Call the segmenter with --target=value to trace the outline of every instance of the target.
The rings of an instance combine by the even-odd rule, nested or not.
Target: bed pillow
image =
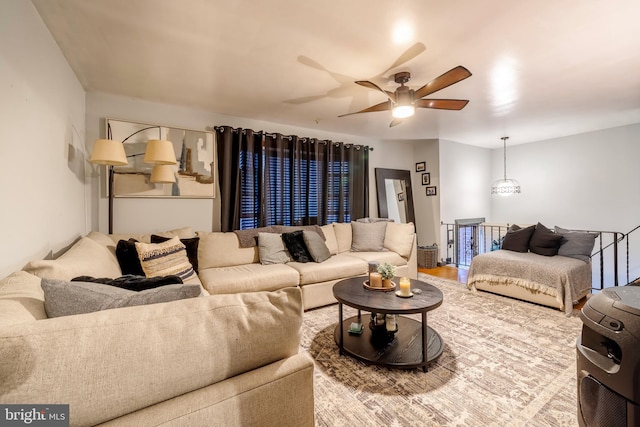
[[[598,233],[590,232],[572,231],[555,226],[555,231],[563,237],[558,251],[558,255],[579,259],[585,262],[590,262],[590,256],[593,250]]]
[[[528,252],[529,248],[529,242],[533,233],[535,230],[535,225],[532,226],[521,228],[518,226],[511,226],[511,227],[504,237],[502,244],[502,249],[507,250],[518,252]]]
[[[298,230],[291,232],[282,234],[282,238],[290,254],[294,261],[298,262],[305,263],[312,261],[312,258],[305,244],[302,230]]]
[[[144,272],[140,263],[135,244],[138,240],[131,238],[127,240],[119,240],[116,246],[116,256],[123,275],[128,275],[145,276]]]
[[[303,239],[306,246],[312,259],[317,263],[322,262],[330,258],[331,254],[329,249],[322,237],[314,231],[304,230],[303,233]]]
[[[165,242],[156,244],[137,242],[135,243],[139,258],[144,272],[147,277],[168,276],[175,275],[181,278],[184,283],[190,283],[201,284],[200,281],[187,257],[185,245],[176,236]]]
[[[351,252],[377,252],[384,251],[384,241],[388,222],[363,223],[359,222],[351,222],[352,232],[352,239]]]
[[[137,292],[103,284],[83,282],[71,282],[48,279],[42,279],[41,285],[44,292],[44,305],[48,318],[87,313],[116,308],[166,302],[199,296],[201,292],[200,286],[193,284],[189,285],[181,284],[169,285]]]
[[[292,259],[280,234],[278,233],[258,232],[258,240],[259,258],[262,265],[289,263]]]
[[[530,251],[537,254],[545,256],[553,256],[558,254],[558,250],[560,246],[562,238],[562,235],[554,233],[554,232],[538,222],[532,235],[529,244]]]
[[[190,238],[180,238],[180,242],[184,244],[186,249],[187,257],[197,275],[198,271],[198,255],[199,237],[194,237]],[[162,243],[170,240],[170,238],[158,235],[152,234],[150,238],[151,243]]]

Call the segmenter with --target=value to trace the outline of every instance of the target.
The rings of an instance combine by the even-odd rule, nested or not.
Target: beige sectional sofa
[[[199,236],[199,277],[206,291],[201,297],[58,317],[48,319],[41,282],[42,278],[68,281],[77,276],[115,278],[123,275],[114,252],[119,239],[135,238],[148,243],[151,235],[108,235],[94,231],[80,239],[59,259],[31,261],[24,269],[0,280],[0,402],[7,404],[70,404],[70,425],[170,425],[181,426],[314,425],[313,362],[309,355],[299,349],[303,310],[334,302],[331,287],[338,279],[367,273],[369,260],[388,261],[398,265],[398,275],[417,277],[416,246],[413,224],[390,224],[385,233],[383,250],[352,252],[352,228],[350,224],[331,224],[322,228],[331,257],[320,263],[260,264],[259,247],[241,248],[236,233],[194,232],[189,228],[159,234],[184,238]]]

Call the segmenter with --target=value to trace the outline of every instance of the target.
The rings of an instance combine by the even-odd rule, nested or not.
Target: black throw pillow
[[[282,238],[291,256],[295,261],[303,263],[311,262],[313,260],[309,251],[304,241],[303,234],[303,230],[300,230],[282,234]]]
[[[545,256],[552,256],[557,255],[563,236],[554,232],[538,222],[532,235],[529,244],[530,251],[537,254]]]
[[[116,248],[116,256],[123,275],[129,275],[146,276],[141,265],[135,245],[136,239],[132,238],[126,241],[122,240],[118,241]]]
[[[179,239],[185,245],[186,249],[187,256],[195,272],[198,273],[198,255],[199,237],[192,238]],[[162,243],[166,241],[170,240],[170,238],[156,235],[151,235],[150,239],[151,243]]]
[[[529,252],[529,242],[533,233],[535,230],[535,225],[533,225],[528,227],[515,229],[515,227],[513,227],[508,231],[504,237],[502,244],[502,249],[507,250],[518,252]]]
[[[72,279],[71,281],[78,282],[87,282],[103,284],[112,286],[132,291],[142,291],[168,285],[182,284],[183,282],[181,278],[175,275],[151,277],[150,278],[133,275],[125,275],[115,279],[107,278],[96,278],[89,276],[80,276]]]

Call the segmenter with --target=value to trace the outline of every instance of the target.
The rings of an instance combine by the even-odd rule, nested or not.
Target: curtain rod
[[[253,131],[254,133],[269,137],[275,137],[281,135],[283,139],[286,139],[290,141],[295,137],[297,137],[303,143],[307,142],[314,143],[317,141],[319,143],[328,144],[329,143],[338,145],[341,143],[348,147],[351,146],[355,147],[358,150],[362,148],[368,148],[369,151],[374,151],[373,147],[357,144],[352,143],[334,142],[330,140],[320,140],[316,138],[305,137],[301,137],[294,135],[284,135],[277,133],[270,133],[260,130],[262,131]],[[231,132],[240,132],[244,135],[248,129],[238,128],[234,128],[230,126],[226,126],[231,129]],[[225,126],[213,126],[212,129],[215,131],[225,132]]]

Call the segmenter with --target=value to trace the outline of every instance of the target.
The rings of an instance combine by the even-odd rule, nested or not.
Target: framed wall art
[[[430,173],[422,173],[422,185],[429,185],[430,183]]]
[[[435,196],[437,195],[437,191],[436,186],[430,186],[426,187],[426,195],[429,196]]]
[[[426,169],[426,162],[422,161],[424,162],[420,162],[416,163],[416,166],[415,171],[418,172],[424,172]]]
[[[196,198],[215,198],[215,187],[216,159],[214,135],[212,132],[191,130],[157,125],[106,119],[106,128],[107,138],[122,141],[129,165],[114,167],[114,197]],[[147,141],[153,139],[161,139],[172,143],[177,164],[170,166],[175,182],[160,183],[151,181],[151,175],[154,165],[144,163],[144,157]]]

